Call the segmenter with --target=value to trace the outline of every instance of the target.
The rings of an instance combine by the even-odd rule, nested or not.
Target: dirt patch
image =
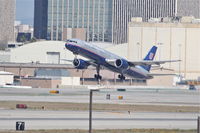
[[[143,111],[162,112],[199,112],[200,110],[200,108],[195,106],[169,106],[151,105],[131,105],[123,104],[125,105],[119,104],[93,104],[93,110],[100,111]],[[85,111],[83,110],[88,110],[89,106],[87,103],[69,103],[51,102],[35,102],[9,101],[0,101],[0,108],[5,109],[16,109],[16,104],[26,104],[28,108],[28,109],[39,110],[73,110],[75,111],[80,110]]]

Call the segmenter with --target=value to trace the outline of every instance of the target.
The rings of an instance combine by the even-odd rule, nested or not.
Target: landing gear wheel
[[[125,76],[121,75],[118,75],[118,78],[123,81],[125,80]]]
[[[97,74],[94,75],[94,76],[97,80],[101,80],[102,78],[102,76]]]

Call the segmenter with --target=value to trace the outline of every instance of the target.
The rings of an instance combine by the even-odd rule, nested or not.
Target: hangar
[[[200,58],[199,54],[200,50],[200,19],[196,19],[193,17],[181,17],[183,18],[172,20],[171,18],[153,19],[149,22],[137,21],[142,19],[132,18],[132,22],[129,23],[128,56],[129,60],[140,60],[144,56],[148,49],[153,45],[157,45],[158,47],[157,55],[155,60],[167,60],[180,59],[181,62],[165,64],[164,66],[171,69],[174,69],[177,74],[182,76],[186,79],[191,79],[196,80],[200,75]]]

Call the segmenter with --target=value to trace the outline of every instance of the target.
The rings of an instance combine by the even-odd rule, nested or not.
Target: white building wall
[[[129,37],[128,43],[129,41],[128,50],[128,59],[131,60],[139,60],[141,57],[141,51],[138,51],[139,48],[140,50],[141,48],[143,43],[142,42],[141,36],[142,32],[142,31],[141,27],[130,27],[129,30],[129,35],[128,39]],[[137,49],[137,51],[135,51],[136,49]]]
[[[188,70],[192,72],[190,72],[185,76],[191,77],[189,76],[195,75],[195,77],[196,77],[200,76],[200,55],[199,57],[200,53],[199,54],[200,50],[200,37],[199,39],[200,32],[200,28],[189,28],[187,32],[187,38],[186,53],[185,52],[186,56],[186,71]]]
[[[11,84],[13,84],[13,81],[14,77],[13,79],[14,75],[8,72],[2,72],[1,70],[0,75],[0,85]]]
[[[185,70],[185,66],[186,68],[185,63],[185,28],[180,28],[179,27],[171,29],[171,49],[170,56],[171,54],[171,59],[179,59],[182,61],[178,63],[171,63],[171,67],[175,69],[176,70],[180,69],[179,68],[179,65],[180,63],[181,71]],[[179,55],[180,53],[181,55],[181,56]]]
[[[111,47],[105,48],[105,49],[115,54],[127,59],[128,57],[128,52],[127,54],[128,46],[126,42],[125,44],[115,45],[109,46]]]
[[[183,24],[179,23],[137,23],[132,22],[129,27],[129,31],[128,58],[131,60],[137,60],[138,58],[138,49],[140,49],[140,59],[144,57],[147,53],[150,48],[154,45],[157,45],[158,49],[156,55],[155,60],[168,60],[179,59],[183,60],[179,63],[180,62],[172,63],[167,63],[162,66],[169,68],[175,69],[175,73],[179,74],[179,65],[180,67],[180,71],[183,76],[188,79],[197,79],[198,76],[200,76],[200,59],[199,55],[200,45],[200,24],[195,24],[187,23]],[[139,42],[139,47],[138,45]]]
[[[61,77],[61,85],[80,85],[80,77]]]
[[[170,38],[170,28],[166,28],[162,27],[163,28],[158,28],[157,31],[156,40],[154,44],[154,45],[158,45],[159,43],[156,59],[158,60],[162,60],[166,59],[164,60],[169,59],[167,60],[171,59],[169,52],[170,54],[170,46],[169,42]]]
[[[156,38],[155,33],[156,35],[156,29],[151,27],[146,27],[148,28],[143,28],[142,30],[143,34],[141,35],[142,41],[143,43],[141,49],[142,47],[142,54],[140,59],[143,59],[144,57],[148,52],[151,47],[156,44]],[[143,38],[148,38],[148,40],[147,40]]]

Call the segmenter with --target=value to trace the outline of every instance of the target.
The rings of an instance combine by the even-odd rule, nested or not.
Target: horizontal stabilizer
[[[148,60],[144,60],[142,61],[136,61],[128,62],[130,66],[143,65],[158,65],[171,62],[178,62],[182,60],[171,60],[157,61]]]
[[[152,76],[179,76],[176,74],[163,74],[155,73],[151,73],[147,75]]]

